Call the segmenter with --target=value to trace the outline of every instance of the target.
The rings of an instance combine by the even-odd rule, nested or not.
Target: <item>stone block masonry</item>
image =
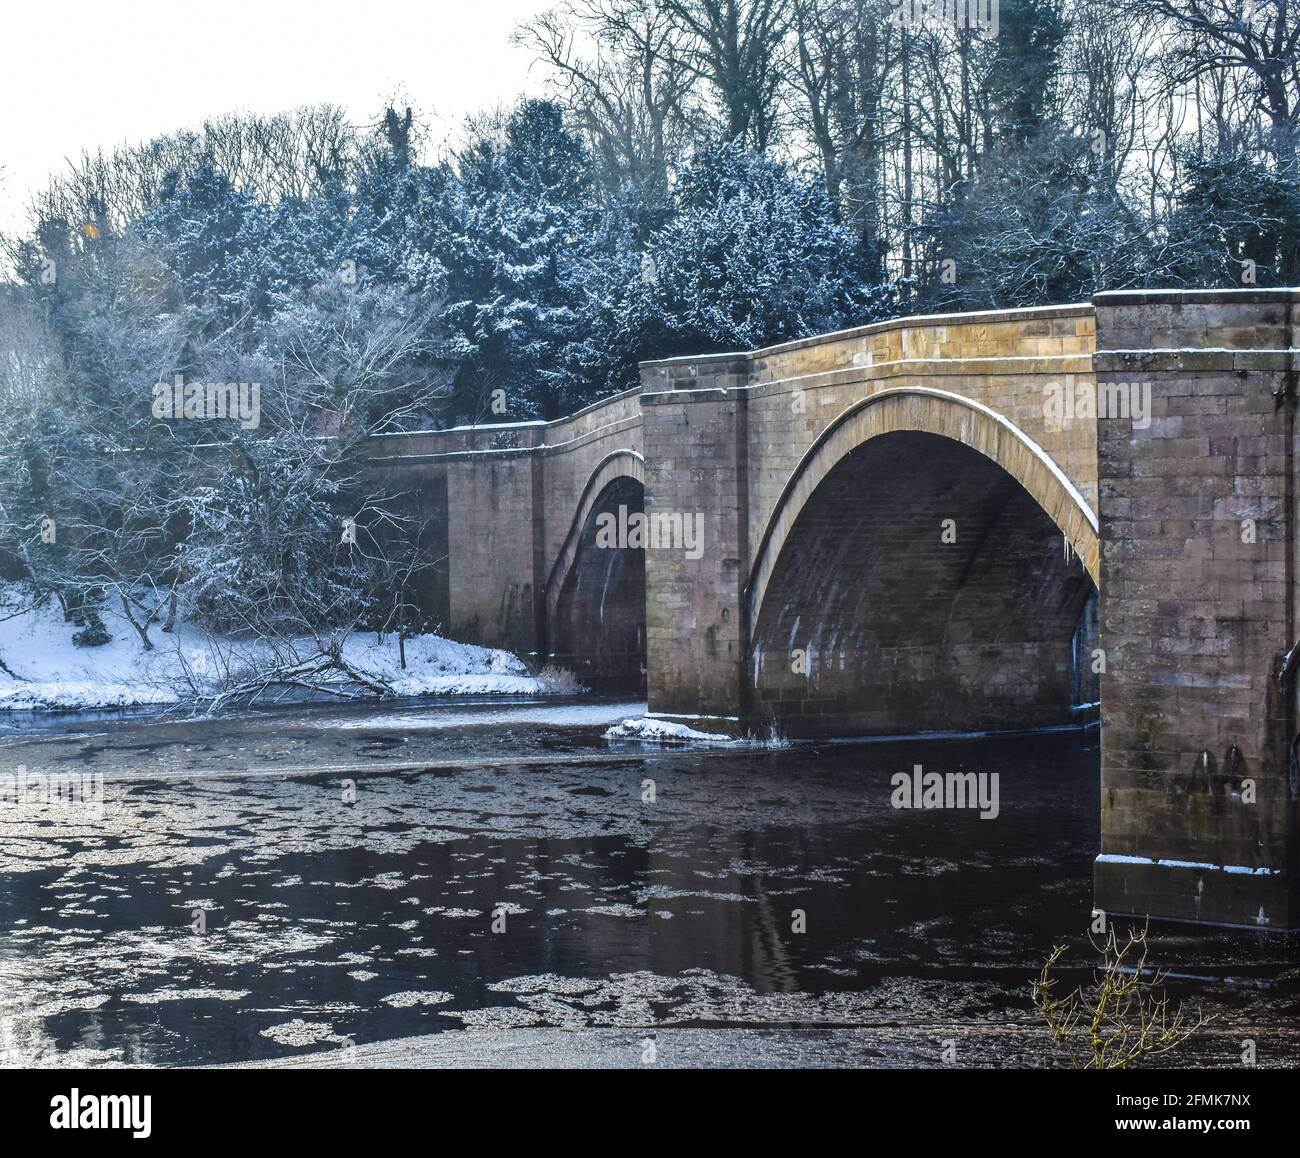
[[[1102,849],[1096,865],[1096,902],[1104,909],[1267,927],[1296,926],[1296,877],[1295,678],[1282,667],[1295,642],[1295,341],[1300,295],[1293,291],[1106,293],[1096,299],[1098,348],[1094,360],[1098,382],[1141,381],[1150,385],[1151,423],[1144,430],[1128,418],[1103,415],[1097,422],[1103,581],[1101,586],[1102,702]]]

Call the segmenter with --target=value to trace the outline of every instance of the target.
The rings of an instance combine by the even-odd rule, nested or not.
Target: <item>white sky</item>
[[[268,113],[327,100],[345,107],[354,123],[372,123],[388,97],[398,93],[431,122],[435,141],[456,128],[465,113],[511,101],[522,92],[541,90],[541,70],[529,71],[531,55],[508,40],[518,22],[554,6],[557,0],[311,0],[225,0],[209,6],[185,0],[130,0],[118,6],[74,0],[25,0],[7,5],[3,18],[5,50],[0,70],[0,230],[25,224],[28,197],[83,150],[139,141],[182,128],[199,126],[204,118],[234,110]]]

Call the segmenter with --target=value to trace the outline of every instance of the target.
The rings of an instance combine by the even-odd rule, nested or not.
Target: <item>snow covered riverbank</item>
[[[94,647],[78,647],[71,640],[76,627],[65,622],[56,602],[16,614],[12,598],[0,624],[0,710],[68,710],[175,704],[215,697],[248,677],[270,670],[278,656],[267,642],[220,640],[181,622],[173,633],[152,629],[153,650],[147,652],[128,623],[107,608],[102,615],[112,642]],[[422,635],[405,640],[406,667],[401,666],[397,637],[356,633],[342,642],[341,659],[358,675],[398,696],[573,694],[574,685],[561,686],[546,675],[532,676],[522,661],[509,652],[458,643],[436,635]],[[358,688],[342,671],[323,671],[293,685],[270,684],[259,698],[264,701],[287,696],[352,691]],[[295,654],[308,657],[316,649],[314,640],[289,641]]]

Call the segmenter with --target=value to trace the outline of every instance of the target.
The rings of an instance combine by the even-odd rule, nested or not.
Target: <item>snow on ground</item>
[[[270,648],[258,641],[215,640],[192,625],[180,623],[173,633],[164,633],[157,624],[149,630],[154,650],[146,652],[133,628],[108,606],[100,610],[112,641],[99,647],[78,647],[71,642],[76,626],[65,622],[58,604],[52,600],[40,608],[0,620],[0,661],[9,671],[0,670],[0,709],[81,709],[174,704],[219,693],[224,673],[262,666],[270,659]],[[389,635],[381,645],[372,633],[349,636],[342,651],[346,661],[362,674],[388,682],[398,696],[436,695],[545,694],[552,686],[530,674],[524,664],[509,652],[459,643],[431,634],[406,640],[406,670],[401,669],[397,638]],[[13,613],[18,592],[0,584],[0,617]],[[298,642],[302,655],[311,654],[310,640]],[[340,685],[343,676],[330,674],[329,684]]]

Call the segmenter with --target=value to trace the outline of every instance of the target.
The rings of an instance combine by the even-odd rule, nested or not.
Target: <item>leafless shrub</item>
[[[1060,983],[1051,976],[1066,949],[1064,945],[1055,946],[1033,986],[1033,1003],[1042,1012],[1054,1040],[1064,1050],[1075,1069],[1123,1069],[1147,1057],[1166,1053],[1181,1044],[1214,1018],[1198,1015],[1191,1020],[1180,1005],[1172,1010],[1162,985],[1165,973],[1148,968],[1147,928],[1128,931],[1125,944],[1121,948],[1113,925],[1102,944],[1092,943],[1103,958],[1091,986],[1079,986],[1062,998],[1053,994]]]
[[[536,676],[541,694],[564,695],[577,695],[587,690],[571,670],[548,664]]]

